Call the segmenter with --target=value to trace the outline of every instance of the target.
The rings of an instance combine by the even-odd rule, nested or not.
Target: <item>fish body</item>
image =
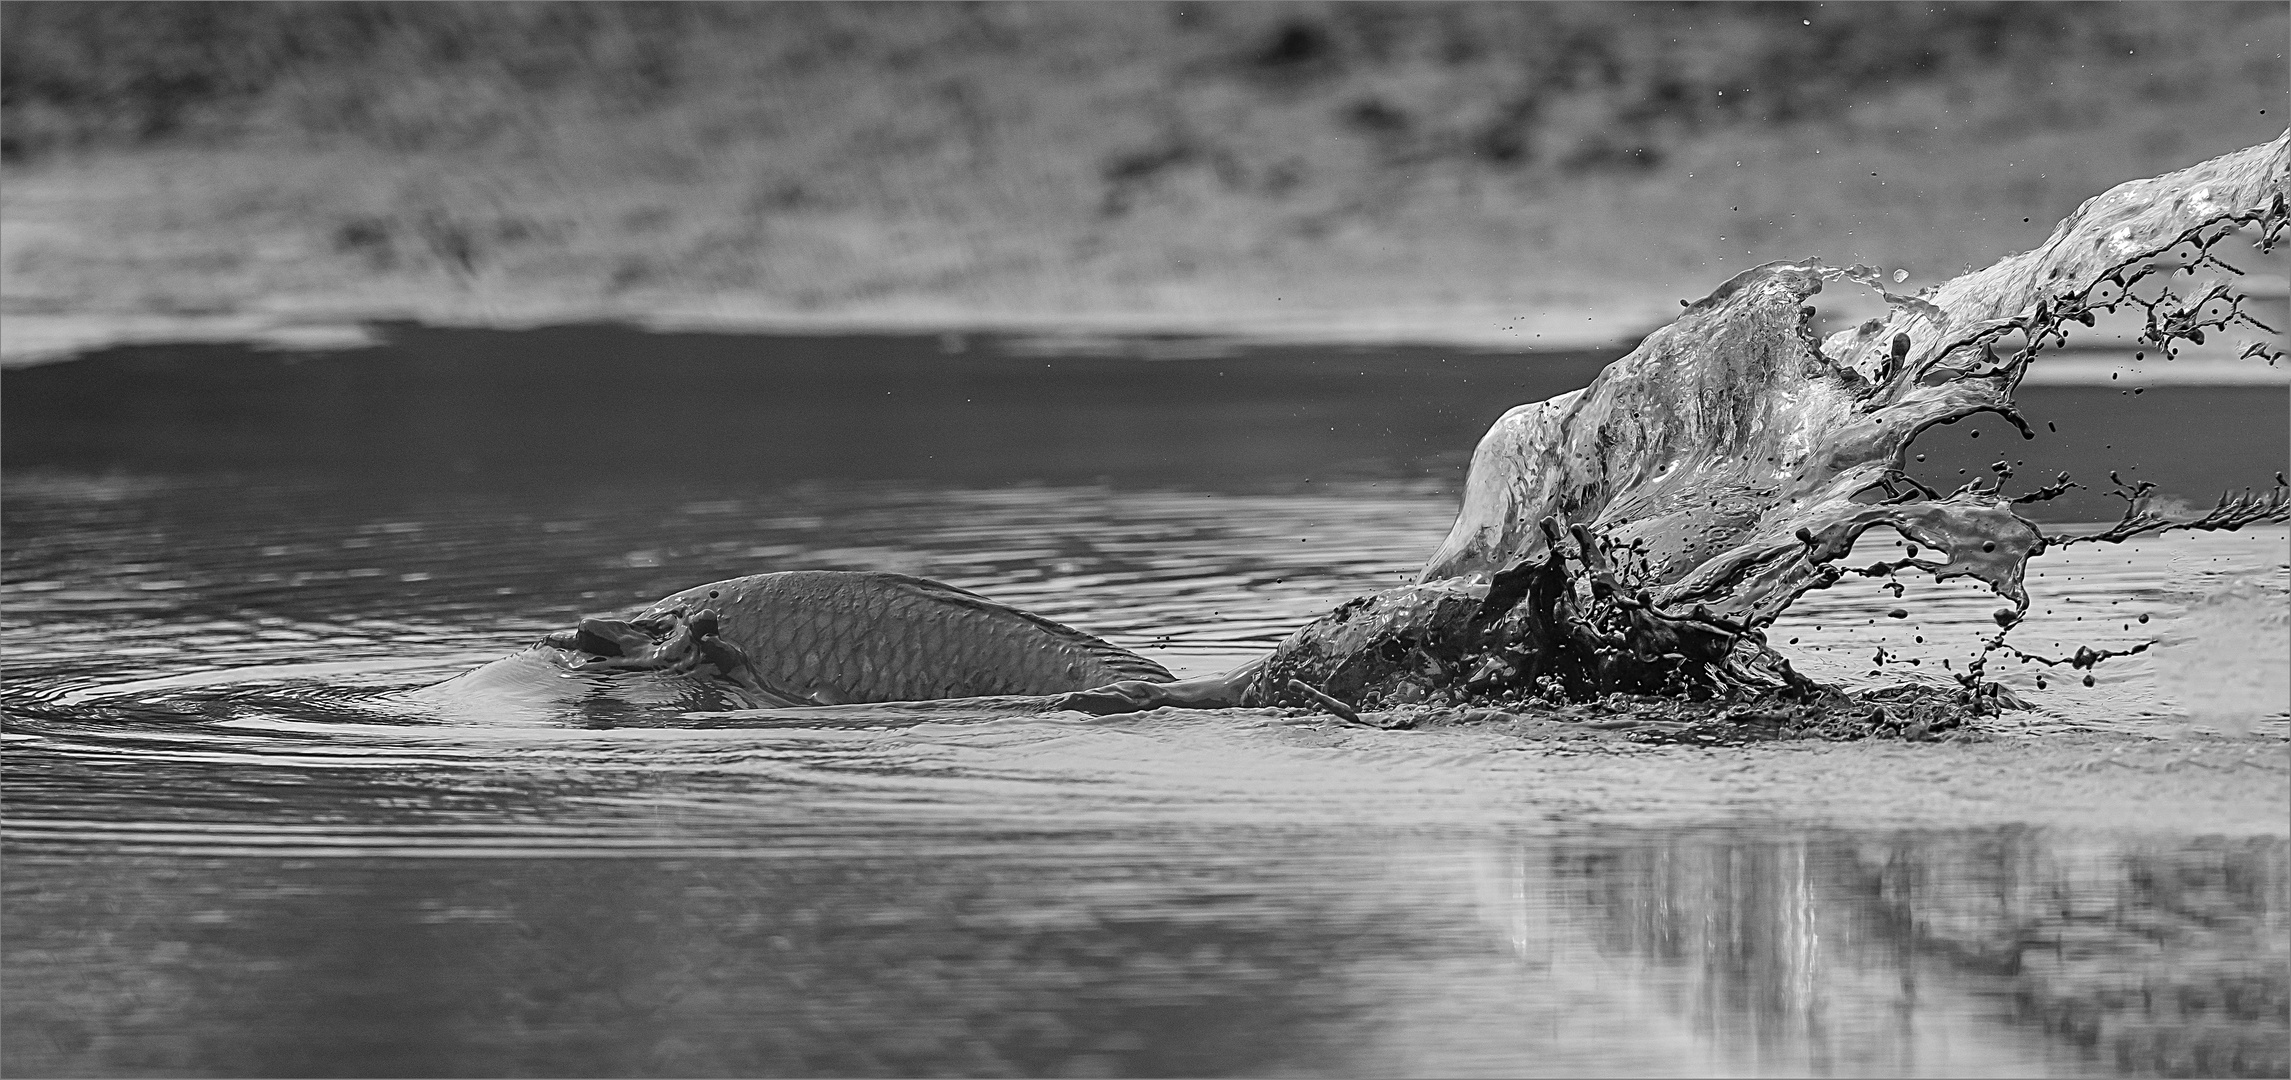
[[[647,607],[626,625],[661,628],[683,624],[697,629],[697,647],[721,673],[764,696],[790,703],[838,704],[1063,693],[1121,680],[1169,681],[1173,676],[1159,664],[1082,631],[943,583],[904,575],[868,572],[792,571],[723,580],[679,592]]]

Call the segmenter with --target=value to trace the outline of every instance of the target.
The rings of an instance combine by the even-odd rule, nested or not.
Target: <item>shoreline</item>
[[[1380,312],[1269,314],[1254,318],[1105,315],[1096,317],[979,315],[965,320],[927,312],[737,315],[692,311],[647,314],[532,312],[523,316],[437,319],[382,312],[313,319],[241,314],[191,315],[75,315],[16,313],[0,318],[0,371],[64,362],[115,348],[178,345],[240,345],[255,350],[321,353],[384,346],[393,325],[448,331],[529,331],[583,325],[608,325],[661,334],[696,333],[768,338],[857,336],[938,337],[944,353],[961,354],[982,337],[1002,352],[1027,355],[1170,360],[1241,358],[1254,349],[1312,347],[1449,349],[1461,352],[1534,355],[1629,349],[1660,323],[1630,318],[1631,311],[1607,311],[1574,325],[1559,319],[1502,322],[1494,311],[1413,309]],[[2070,347],[2038,358],[2022,383],[2031,386],[2110,386],[2291,387],[2291,367],[2217,357],[2189,357],[2144,363],[2130,347]]]
[[[657,330],[765,334],[992,334],[1034,337],[1104,354],[1111,339],[1188,338],[1153,355],[1197,354],[1217,344],[1429,346],[1504,352],[1625,347],[1743,270],[1777,260],[1875,265],[1906,293],[2045,242],[2055,223],[2097,192],[2279,136],[2283,13],[2256,4],[2199,17],[2132,6],[2062,18],[2017,6],[1997,27],[1859,8],[1814,19],[1718,6],[1708,33],[1678,36],[1673,16],[1621,8],[1410,8],[1366,21],[1341,6],[1227,7],[1180,17],[1162,9],[1023,5],[917,9],[698,5],[559,23],[526,8],[414,5],[378,21],[335,8],[199,8],[188,22],[104,20],[68,4],[18,11],[9,153],[0,168],[0,366],[19,366],[125,343],[240,342],[286,350],[358,347],[387,322],[500,329],[606,322]],[[1824,332],[1869,316],[1870,296],[1823,300]],[[1571,35],[1610,43],[1603,67],[1576,71]],[[174,65],[189,81],[159,93],[136,74]],[[1968,59],[1933,66],[1934,41],[1946,39]]]
[[[1029,352],[1046,352],[1065,342],[1085,356],[1127,351],[1107,343],[1172,342],[1173,348],[1148,352],[1157,358],[1228,354],[1235,348],[1294,345],[1447,347],[1480,352],[1548,352],[1627,348],[1660,324],[1658,305],[1622,303],[1590,315],[1525,319],[1492,308],[1269,312],[1253,315],[956,313],[932,308],[824,313],[785,312],[733,313],[705,306],[647,311],[541,308],[524,311],[469,311],[341,310],[325,314],[8,313],[0,317],[0,368],[30,367],[119,346],[239,343],[258,348],[319,351],[373,346],[381,341],[377,328],[391,324],[413,324],[435,329],[518,331],[586,324],[612,324],[655,333],[708,333],[759,336],[992,336],[1032,342]]]

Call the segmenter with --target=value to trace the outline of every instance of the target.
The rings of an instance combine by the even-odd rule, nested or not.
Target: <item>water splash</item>
[[[2018,497],[2003,494],[2008,467],[1944,496],[1908,475],[1909,445],[1922,430],[1989,411],[2034,438],[2011,398],[2034,356],[2105,313],[2137,308],[2145,321],[2140,340],[2164,352],[2235,326],[2274,332],[2242,308],[2234,268],[2213,252],[2227,238],[2255,232],[2260,250],[2272,250],[2291,216],[2291,131],[2282,138],[2158,178],[2129,182],[2084,203],[2042,246],[1907,298],[1886,292],[1875,268],[1775,262],[1736,275],[1577,391],[1507,412],[1478,444],[1457,521],[1412,588],[1357,600],[1292,636],[1242,688],[1242,700],[1315,704],[1322,692],[1342,700],[1483,700],[1528,689],[1571,700],[1620,691],[1704,696],[1809,689],[1759,633],[1798,597],[1855,573],[1885,577],[1905,568],[1982,581],[2011,604],[1995,613],[2000,630],[1958,680],[1977,706],[2010,700],[1980,676],[1992,650],[2082,669],[2124,652],[2086,648],[2058,661],[2019,651],[2004,640],[2026,611],[2025,564],[2054,544],[2113,541],[2174,529],[2225,530],[2291,518],[2291,487],[2223,497],[2208,514],[2175,518],[2152,503],[2152,486],[2119,487],[2128,505],[2123,523],[2090,537],[2050,538],[2013,508],[2069,490],[2069,476]],[[1840,280],[1879,289],[1890,313],[1817,342],[1807,299]],[[1882,525],[1911,540],[1909,556],[1855,570],[1842,562],[1862,533]],[[2197,291],[2175,292],[2172,275],[2207,268],[2229,275]],[[2256,342],[2244,356],[2273,363],[2284,355],[2279,343]]]

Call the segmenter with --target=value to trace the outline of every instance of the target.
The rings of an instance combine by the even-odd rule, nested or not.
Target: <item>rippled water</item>
[[[136,350],[6,376],[5,572],[0,577],[5,892],[0,1063],[15,1074],[2075,1074],[2282,1074],[2291,1063],[2284,528],[2075,548],[2037,562],[2024,648],[2162,644],[2100,668],[2092,688],[2008,664],[2004,677],[2039,705],[1964,743],[1673,748],[1564,727],[1372,732],[1274,712],[1003,718],[945,708],[701,716],[631,710],[435,712],[400,697],[590,613],[734,574],[812,567],[892,570],[940,578],[1098,632],[1189,674],[1225,669],[1342,600],[1408,577],[1443,533],[1470,441],[1504,406],[1578,385],[1604,358],[1273,353],[1230,361],[1063,360],[1012,346],[641,338],[408,334],[386,350],[303,359],[208,349]],[[2046,392],[2030,405],[2183,486],[2260,481],[2285,458],[2283,391]],[[1886,679],[1943,677],[1970,654],[1996,600],[1969,586],[1856,581],[1808,598],[1774,633],[1817,676]],[[1968,435],[1930,447],[1937,476],[1987,463]],[[2013,451],[2097,456],[2065,435]]]

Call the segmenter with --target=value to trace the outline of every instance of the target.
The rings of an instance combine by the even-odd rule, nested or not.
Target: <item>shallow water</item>
[[[767,341],[560,331],[522,335],[404,332],[391,347],[324,358],[152,348],[7,374],[0,709],[6,710],[4,1067],[36,1074],[2148,1074],[2280,1075],[2291,1064],[2284,587],[2291,539],[2281,527],[2069,549],[2032,564],[2033,617],[2015,639],[2035,652],[2161,641],[2082,684],[2008,663],[2003,678],[2038,705],[1967,743],[1658,748],[1587,730],[1372,732],[1274,712],[1001,718],[938,709],[699,716],[604,710],[436,714],[397,695],[514,649],[575,617],[735,574],[821,566],[931,575],[1096,631],[1189,674],[1225,669],[1346,598],[1408,578],[1443,533],[1470,442],[1503,407],[1579,385],[1605,359],[1302,351],[1186,362],[1054,357],[980,341]],[[2054,460],[2130,466],[2183,494],[2262,481],[2286,459],[2282,388],[2030,389],[2040,441],[2010,443],[2036,476]],[[1996,601],[1973,586],[1859,580],[1807,598],[1772,635],[1815,675],[1845,680],[1934,677],[1969,657]],[[1935,480],[1988,463],[1970,435],[1942,428],[1924,445]]]

